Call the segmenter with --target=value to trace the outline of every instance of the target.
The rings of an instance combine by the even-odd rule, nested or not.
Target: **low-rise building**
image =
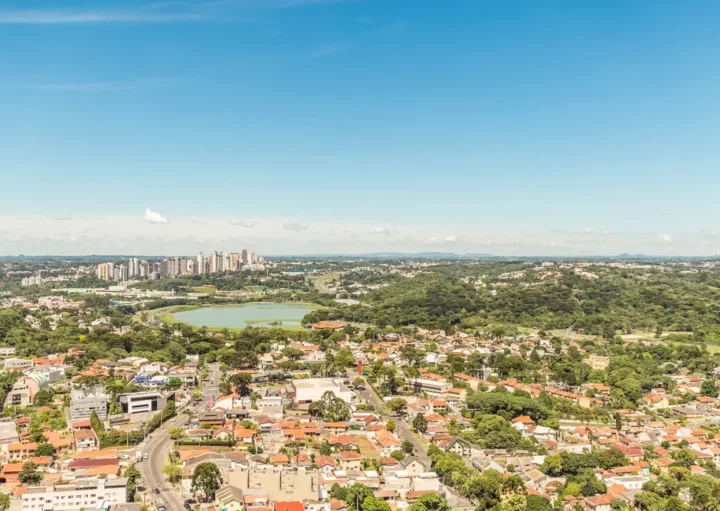
[[[84,509],[106,509],[114,505],[127,503],[127,479],[123,478],[109,479],[79,480],[72,484],[59,484],[52,486],[38,486],[29,488],[22,494],[22,511],[72,511]]]
[[[146,391],[142,392],[123,394],[118,395],[118,401],[124,413],[130,414],[152,412],[161,410],[167,405],[168,401],[174,401],[174,393],[164,393],[157,391]]]
[[[356,397],[355,393],[346,386],[341,379],[325,378],[309,378],[305,379],[300,379],[292,381],[292,393],[295,404],[307,404],[320,400],[326,392],[331,392],[337,397],[349,404],[353,402]]]

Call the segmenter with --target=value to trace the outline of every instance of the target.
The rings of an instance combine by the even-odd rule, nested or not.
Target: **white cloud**
[[[662,234],[658,235],[658,240],[663,243],[669,243],[667,244],[673,243],[673,239],[670,235],[666,234]]]
[[[439,242],[438,238],[435,237],[431,237],[428,241],[429,243],[434,244],[439,243]]]
[[[593,229],[588,227],[587,227],[585,228],[584,228],[583,232],[588,234],[593,232]]]
[[[380,234],[386,236],[393,236],[397,234],[399,232],[395,229],[389,229],[381,227],[378,227],[374,228],[370,228],[366,229],[363,231],[364,233],[375,234]]]
[[[233,225],[245,228],[253,228],[257,226],[258,224],[257,222],[249,220],[234,219],[230,219],[228,222],[232,225]]]
[[[70,214],[69,213],[67,209],[65,209],[62,214],[51,217],[55,220],[62,221],[68,221],[72,219],[72,215]]]
[[[307,229],[308,227],[309,226],[296,222],[292,222],[290,223],[286,223],[282,226],[284,230],[289,230],[299,232]]]
[[[455,243],[457,240],[458,239],[454,236],[448,236],[443,239],[443,241],[446,243]]]
[[[169,224],[168,218],[164,216],[159,213],[153,211],[149,208],[146,208],[144,215],[145,221],[151,224]]]
[[[202,224],[206,223],[205,220],[195,216],[191,216],[190,219],[191,222],[197,224]]]

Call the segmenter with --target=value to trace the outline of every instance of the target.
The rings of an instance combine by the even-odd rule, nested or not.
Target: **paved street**
[[[364,390],[356,389],[356,393],[360,395],[363,401],[371,405],[382,415],[385,420],[392,419],[396,425],[396,433],[401,440],[410,440],[413,444],[415,448],[414,456],[429,468],[431,463],[427,455],[426,449],[413,433],[410,427],[405,420],[395,417],[390,416],[385,410],[386,410],[383,400],[371,389],[369,384],[366,384]],[[355,370],[347,369],[347,378],[352,382],[358,375]]]
[[[158,498],[164,501],[169,511],[181,511],[183,507],[183,500],[179,492],[173,488],[162,471],[169,462],[169,455],[172,444],[168,431],[174,427],[180,427],[188,423],[188,418],[184,413],[169,421],[160,428],[158,428],[146,442],[137,446],[137,450],[149,454],[149,458],[136,465],[141,473],[145,487],[148,491],[146,501],[156,503]],[[155,489],[159,489],[159,494],[155,494]]]
[[[136,450],[149,454],[149,459],[137,464],[148,492],[146,496],[146,502],[156,503],[159,498],[165,502],[168,511],[183,511],[184,503],[181,493],[170,484],[162,470],[169,462],[169,454],[173,443],[169,435],[170,428],[187,426],[189,419],[187,415],[178,410],[178,415],[159,428],[142,444],[138,445]],[[187,408],[194,413],[206,411],[209,407],[207,399],[214,399],[218,397],[221,373],[219,364],[209,364],[207,370],[209,375],[208,382],[202,386],[203,399],[200,404]],[[154,493],[157,487],[159,494]]]

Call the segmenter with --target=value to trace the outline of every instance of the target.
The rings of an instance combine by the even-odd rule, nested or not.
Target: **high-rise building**
[[[197,267],[196,274],[197,274],[201,275],[206,273],[206,270],[205,259],[202,253],[202,252],[197,255],[196,259],[196,263]]]
[[[243,249],[241,253],[241,258],[243,266],[244,265],[249,264],[248,255],[248,251],[245,249]]]
[[[218,273],[223,271],[223,257],[222,253],[215,252],[209,257],[211,258],[210,265],[210,273]]]
[[[239,270],[241,265],[240,257],[241,257],[240,253],[236,252],[234,252],[229,254],[229,270],[234,272]]]
[[[97,278],[103,280],[109,280],[107,271],[108,267],[107,263],[102,263],[97,265]]]
[[[142,260],[139,264],[139,277],[148,277],[150,272],[149,262]]]
[[[139,275],[139,260],[136,258],[130,258],[128,262],[128,276],[129,278],[133,278]]]

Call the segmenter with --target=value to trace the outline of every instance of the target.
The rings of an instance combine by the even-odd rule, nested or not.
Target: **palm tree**
[[[255,409],[257,401],[262,397],[257,391],[253,391],[250,395],[250,399],[252,408]]]

